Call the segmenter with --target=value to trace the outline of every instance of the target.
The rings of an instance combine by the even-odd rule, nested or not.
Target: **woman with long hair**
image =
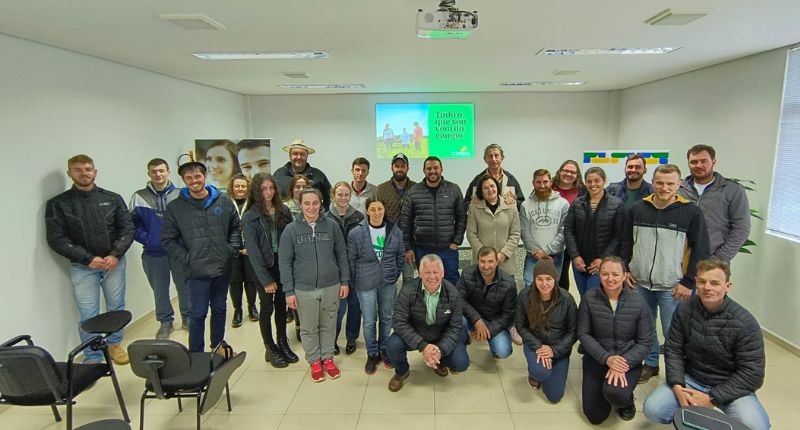
[[[364,215],[350,204],[352,189],[348,182],[342,181],[335,183],[331,190],[331,204],[327,216],[338,224],[346,241],[350,232],[364,219]],[[345,329],[346,339],[345,354],[352,354],[356,349],[356,339],[360,336],[361,320],[361,312],[357,294],[352,287],[346,299],[342,299],[337,316],[336,333],[337,341],[334,348],[335,354],[339,354],[338,338],[345,315],[348,315]]]
[[[306,187],[310,186],[310,181],[303,175],[296,175],[290,180],[289,187],[290,194],[284,199],[284,203],[290,211],[293,217],[300,213],[300,192]]]
[[[556,286],[557,275],[555,266],[551,260],[541,260],[535,265],[533,285],[525,287],[518,296],[515,320],[515,327],[523,341],[523,350],[528,366],[528,384],[534,389],[541,388],[548,400],[553,403],[557,403],[563,398],[566,386],[569,360],[576,337],[577,305],[569,292]]]
[[[365,373],[370,374],[375,373],[378,363],[382,361],[385,367],[392,368],[385,351],[391,328],[391,320],[396,290],[396,284],[404,265],[404,256],[405,250],[400,229],[391,221],[385,217],[385,207],[382,201],[370,197],[366,202],[366,209],[368,216],[350,231],[347,243],[352,287],[358,296],[363,322],[364,339],[368,357],[365,366]]]
[[[579,197],[586,193],[586,188],[583,181],[579,164],[573,160],[566,160],[561,165],[553,177],[553,191],[557,191],[570,205]],[[558,283],[560,287],[568,290],[570,285],[568,270],[568,264],[562,264],[561,273]]]
[[[509,204],[500,195],[501,188],[498,180],[487,174],[482,177],[477,183],[475,189],[478,201],[470,205],[467,212],[466,235],[473,254],[473,262],[477,262],[479,249],[484,246],[492,246],[497,252],[499,267],[513,278],[516,270],[515,253],[519,243],[521,231],[519,214],[515,201]]]
[[[206,150],[202,161],[206,166],[208,173],[208,183],[220,189],[224,189],[229,183],[233,175],[239,170],[235,144],[229,140],[216,140],[211,143]]]
[[[577,198],[571,205],[565,220],[564,233],[566,245],[566,255],[571,263],[577,288],[582,297],[588,289],[599,287],[599,266],[603,257],[619,254],[620,240],[624,215],[624,201],[605,191],[606,175],[601,167],[590,167],[585,174],[585,181],[588,193]]]
[[[265,358],[273,367],[280,368],[299,361],[299,357],[292,351],[289,345],[286,330],[286,300],[282,285],[278,261],[280,239],[285,227],[293,220],[289,210],[281,201],[275,180],[270,173],[258,173],[253,178],[249,195],[250,206],[242,221],[245,244],[256,279],[260,305],[259,324],[262,337],[266,350]],[[271,317],[274,309],[275,332],[273,337]]]
[[[624,421],[632,420],[636,414],[633,393],[642,372],[642,362],[650,352],[653,340],[651,332],[650,311],[639,293],[624,286],[626,272],[623,260],[615,255],[603,258],[599,268],[602,287],[589,290],[582,298],[578,313],[577,334],[580,344],[579,352],[583,353],[582,405],[584,414],[590,423],[597,425],[606,420],[614,407]]]
[[[248,308],[247,315],[251,321],[258,321],[258,313],[255,302],[256,296],[255,277],[248,256],[246,248],[242,248],[232,262],[232,273],[229,292],[234,310],[231,327],[236,328],[242,326],[243,316],[243,308],[242,297],[245,292]],[[232,176],[228,184],[226,192],[233,202],[240,220],[242,219],[248,208],[248,195],[250,180],[240,173]]]

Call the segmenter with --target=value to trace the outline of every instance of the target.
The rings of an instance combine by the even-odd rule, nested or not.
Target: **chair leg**
[[[67,399],[66,408],[66,430],[72,430],[73,428],[72,411],[73,403],[73,399],[74,398],[70,397]]]
[[[232,411],[230,395],[229,388],[229,384],[226,384],[226,396],[227,400],[228,412],[230,412]]]
[[[201,430],[201,396],[197,396],[197,409],[196,414],[197,426],[197,430]]]
[[[140,430],[144,430],[144,411],[146,396],[148,391],[146,389],[141,396],[140,405]]]
[[[128,414],[117,378],[112,366],[109,366],[112,380],[115,391],[124,419],[127,423],[131,422]]]
[[[60,422],[62,419],[60,415],[56,406],[57,405],[51,405],[51,408],[56,422]]]
[[[181,397],[177,397],[179,412],[182,412],[182,408]]]

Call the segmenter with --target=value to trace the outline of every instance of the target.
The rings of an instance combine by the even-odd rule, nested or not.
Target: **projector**
[[[426,12],[419,8],[417,16],[417,37],[429,39],[463,39],[468,38],[473,31],[477,29],[478,25],[478,20],[477,11],[470,12],[458,10],[455,6],[455,0],[441,0],[438,10]]]

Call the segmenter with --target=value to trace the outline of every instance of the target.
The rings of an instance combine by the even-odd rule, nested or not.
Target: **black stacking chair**
[[[66,430],[72,430],[72,409],[75,397],[90,387],[102,377],[111,377],[121,411],[126,422],[130,422],[104,338],[100,336],[94,336],[75,348],[69,353],[67,362],[56,362],[48,352],[42,348],[34,345],[30,335],[20,335],[0,345],[0,404],[24,406],[50,406],[57,422],[62,420],[56,405],[66,405]],[[74,359],[86,348],[103,350],[107,363],[91,364],[82,364],[74,363]]]
[[[243,351],[234,356],[231,347],[223,343],[217,346],[213,352],[189,352],[185,346],[172,340],[136,340],[127,347],[133,373],[145,379],[145,389],[141,397],[140,408],[140,430],[144,429],[144,408],[146,399],[168,399],[177,398],[179,411],[182,412],[181,398],[195,398],[197,403],[197,430],[201,429],[201,416],[213,408],[220,399],[224,389],[227,399],[228,411],[232,411],[228,381],[233,372],[242,365],[247,354]]]

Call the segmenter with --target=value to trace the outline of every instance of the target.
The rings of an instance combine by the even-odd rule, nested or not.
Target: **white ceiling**
[[[799,0],[601,0],[456,0],[459,9],[479,11],[479,28],[468,40],[426,40],[415,37],[416,9],[435,10],[438,0],[73,0],[1,0],[0,5],[0,32],[242,94],[379,93],[566,90],[573,91],[622,89],[800,41],[800,4]],[[189,55],[193,52],[226,51],[289,51],[322,49],[332,56],[325,60],[204,61]],[[681,50],[663,55],[571,57],[546,57],[534,55],[542,48],[662,47],[681,46]],[[666,8],[679,9],[713,8],[711,15],[684,26],[649,26],[643,21]],[[157,18],[164,13],[204,13],[226,26],[225,30],[189,31]],[[589,82],[580,88],[503,88],[499,82],[577,80]],[[298,84],[361,83],[367,87],[355,90],[282,90],[278,84]],[[578,69],[580,73],[570,76],[553,76],[555,69]],[[310,79],[289,79],[283,72],[306,72]]]

